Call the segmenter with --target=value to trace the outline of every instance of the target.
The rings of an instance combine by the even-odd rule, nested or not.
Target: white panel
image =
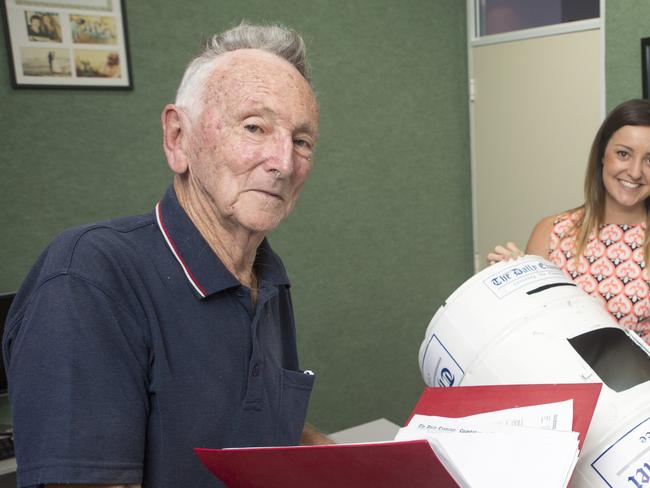
[[[599,29],[471,48],[471,70],[474,80],[473,126],[474,162],[473,166],[475,241],[481,267],[485,265],[485,256],[496,244],[512,240],[524,247],[534,225],[543,217],[580,205],[583,200],[582,192],[584,172],[591,142],[601,120],[602,75],[601,50],[601,34]]]

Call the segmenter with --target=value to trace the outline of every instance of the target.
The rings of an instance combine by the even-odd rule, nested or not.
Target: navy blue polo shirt
[[[259,247],[255,263],[259,289],[257,303],[253,308],[250,292],[222,265],[179,204],[171,187],[152,214],[114,220],[65,231],[47,247],[19,290],[7,322],[3,345],[9,381],[20,487],[51,483],[142,484],[151,488],[209,487],[222,486],[192,454],[195,447],[215,447],[286,445],[298,444],[314,377],[299,371],[289,282],[282,263],[265,240]]]

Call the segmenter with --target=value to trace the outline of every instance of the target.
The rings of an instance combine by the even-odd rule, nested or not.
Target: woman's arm
[[[539,256],[545,259],[549,257],[549,242],[555,216],[553,215],[541,220],[535,227],[532,232],[526,247],[526,254]]]

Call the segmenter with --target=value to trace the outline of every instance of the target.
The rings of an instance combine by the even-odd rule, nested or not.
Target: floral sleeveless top
[[[643,244],[645,236],[645,224],[632,225],[604,224],[600,226],[597,240],[593,231],[589,238],[583,254],[577,258],[574,256],[577,233],[573,231],[582,214],[582,209],[558,215],[554,221],[550,239],[550,249],[549,260],[562,269],[582,289],[602,302],[605,307],[621,326],[634,331],[650,344],[650,306],[649,299],[650,282],[644,259]]]

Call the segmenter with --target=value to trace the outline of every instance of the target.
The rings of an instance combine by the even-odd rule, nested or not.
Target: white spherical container
[[[419,354],[420,369],[427,385],[439,387],[504,384],[602,382],[603,388],[572,481],[573,488],[603,487],[626,488],[650,487],[650,349],[636,334],[623,330],[604,308],[601,302],[582,291],[553,264],[537,256],[525,256],[515,261],[497,263],[476,274],[457,289],[436,313],[428,326]]]

